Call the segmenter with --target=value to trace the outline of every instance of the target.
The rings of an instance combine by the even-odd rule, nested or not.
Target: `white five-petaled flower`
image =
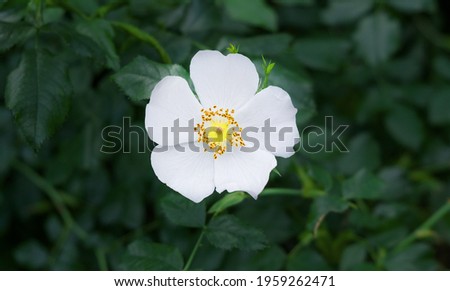
[[[295,116],[297,111],[288,93],[278,87],[270,86],[258,92],[259,77],[254,64],[246,57],[240,54],[230,54],[226,56],[217,51],[200,51],[191,59],[190,74],[198,99],[194,95],[185,79],[177,76],[166,76],[155,86],[146,109],[145,124],[151,139],[159,145],[151,154],[151,163],[157,177],[169,187],[195,202],[199,202],[216,191],[221,192],[245,191],[255,198],[261,193],[268,181],[270,172],[278,165],[275,156],[288,157],[294,153],[293,148],[299,137]],[[170,134],[177,119],[180,127],[193,127],[194,134],[183,134],[176,138]],[[242,133],[245,129],[250,127],[259,131],[247,134],[258,142],[250,144]],[[261,131],[267,119],[275,129],[269,137]],[[260,148],[249,150],[250,145],[254,147],[258,143]],[[270,140],[270,148],[265,146]]]

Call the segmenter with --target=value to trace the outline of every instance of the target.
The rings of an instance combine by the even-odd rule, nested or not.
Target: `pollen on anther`
[[[214,159],[216,159],[221,155],[226,154],[228,146],[234,147],[245,146],[241,134],[242,129],[234,118],[233,113],[234,115],[235,109],[220,108],[216,105],[214,105],[208,109],[202,108],[201,110],[202,114],[201,118],[202,122],[197,124],[194,128],[194,130],[198,135],[198,142],[202,142],[208,147],[204,149],[204,152],[213,152]],[[216,128],[215,131],[216,134],[210,135],[211,131],[208,131],[212,128]],[[226,135],[222,133],[226,131]],[[218,140],[219,136],[222,140]]]

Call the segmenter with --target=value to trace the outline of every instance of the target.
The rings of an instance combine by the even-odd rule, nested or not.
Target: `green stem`
[[[152,36],[133,25],[127,23],[115,21],[113,21],[112,24],[117,27],[122,29],[130,34],[139,40],[147,43],[153,46],[156,50],[160,56],[163,62],[168,64],[172,63],[168,53],[167,52],[158,41]]]
[[[432,44],[437,47],[445,50],[448,51],[450,50],[450,37],[446,35],[441,34],[429,21],[424,18],[420,17],[415,17],[414,19],[414,23],[419,32],[423,35],[425,39],[429,41]]]
[[[52,265],[56,262],[58,256],[70,235],[70,231],[67,227],[65,228],[64,228],[60,234],[58,239],[51,253],[49,260],[49,264]]]
[[[122,0],[117,0],[110,3],[108,3],[104,5],[97,9],[95,13],[94,12],[94,17],[97,16],[102,18],[108,14],[109,12],[121,7],[125,5],[126,3],[126,1]]]
[[[185,271],[189,270],[190,267],[197,252],[199,247],[200,246],[204,236],[206,228],[203,228],[201,233],[193,249],[192,250],[187,262],[183,270]]]
[[[95,252],[99,266],[99,269],[102,271],[108,271],[108,267],[106,258],[105,253],[105,251],[101,248],[97,248]]]
[[[422,224],[412,233],[398,244],[394,251],[395,252],[401,251],[407,247],[412,243],[418,238],[420,237],[420,234],[431,229],[431,228],[447,214],[450,212],[450,200],[449,200],[440,208],[428,219]]]
[[[36,27],[39,28],[43,25],[44,22],[43,17],[43,13],[45,2],[45,0],[35,0],[34,2],[36,6],[36,13],[35,15]]]
[[[85,14],[85,13],[74,6],[67,2],[67,0],[58,0],[54,1],[56,5],[64,9],[65,10],[70,11],[74,13],[80,17],[86,20],[91,19],[90,17]]]
[[[18,161],[14,161],[13,166],[16,170],[20,172],[45,193],[52,202],[54,206],[59,213],[64,223],[68,229],[73,230],[76,235],[82,240],[86,242],[88,241],[88,234],[77,224],[69,211],[66,207],[62,198],[59,193],[53,186],[40,176],[31,168],[25,164]]]

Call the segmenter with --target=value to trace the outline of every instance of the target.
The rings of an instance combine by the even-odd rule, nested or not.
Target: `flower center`
[[[213,152],[214,159],[217,159],[219,155],[223,155],[229,147],[236,146],[234,147],[244,146],[245,144],[241,136],[242,129],[233,117],[234,109],[217,108],[217,106],[213,106],[212,108],[206,109],[201,109],[202,115],[202,122],[196,125],[194,131],[198,133],[198,142],[202,142],[206,144],[208,148],[203,150]]]

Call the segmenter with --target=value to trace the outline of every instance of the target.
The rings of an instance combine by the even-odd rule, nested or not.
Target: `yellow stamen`
[[[237,147],[242,146],[246,146],[241,136],[242,129],[236,121],[233,115],[235,111],[234,109],[228,109],[218,108],[215,104],[212,108],[206,109],[201,109],[202,115],[202,122],[198,124],[194,127],[194,131],[198,133],[198,142],[204,142],[210,150],[204,149],[204,151],[212,151],[214,159],[216,159],[227,151],[228,146],[233,146]]]

